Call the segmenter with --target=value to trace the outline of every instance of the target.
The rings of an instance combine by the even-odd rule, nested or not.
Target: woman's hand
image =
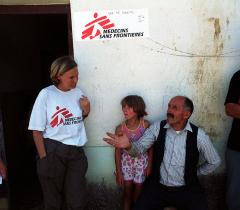
[[[86,118],[88,115],[90,111],[90,102],[86,96],[82,96],[84,97],[80,98],[80,106],[83,111],[83,112],[82,115],[83,113],[83,118]]]

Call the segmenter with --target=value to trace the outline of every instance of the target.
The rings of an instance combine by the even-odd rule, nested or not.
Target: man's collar
[[[184,130],[192,132],[192,129],[190,124],[189,121],[188,121],[186,125],[182,131],[184,131]],[[164,127],[165,128],[167,129],[172,128],[174,130],[167,122]]]

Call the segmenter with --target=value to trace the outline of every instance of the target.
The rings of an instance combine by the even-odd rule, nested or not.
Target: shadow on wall
[[[107,186],[104,180],[100,183],[88,183],[86,206],[85,210],[120,210],[122,206],[121,207],[122,199],[122,189],[117,187],[115,188]],[[199,178],[207,194],[208,198],[209,206],[209,210],[226,210],[225,197],[225,175],[214,175],[210,176],[206,176]],[[42,206],[32,208],[28,209],[25,208],[24,210],[43,210]],[[174,208],[166,208],[163,210],[177,210]],[[0,205],[0,209],[2,209],[1,207]]]
[[[97,184],[95,183],[88,184],[87,201],[85,210],[120,210],[121,208],[122,194],[122,190],[119,188],[115,188],[107,187],[104,181],[101,181],[103,182]]]
[[[122,194],[122,190],[119,188],[108,188],[104,182],[97,184],[90,184],[88,185],[87,204],[86,210],[120,210],[121,208]],[[223,175],[218,175],[204,176],[200,177],[200,181],[206,192],[208,199],[209,206],[209,210],[226,210],[225,197],[225,188],[226,176],[222,174]],[[165,210],[174,210],[171,208],[165,208]]]
[[[208,198],[209,210],[225,210],[227,209],[226,204],[226,176],[225,174],[222,174],[218,175],[204,176],[200,177],[200,181],[205,190],[206,193]]]

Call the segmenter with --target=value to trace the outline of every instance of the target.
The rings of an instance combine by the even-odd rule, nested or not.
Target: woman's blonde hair
[[[59,80],[56,78],[60,75],[62,75],[66,72],[74,68],[75,67],[77,67],[77,64],[73,58],[74,57],[68,56],[62,56],[53,61],[51,65],[50,72],[50,78],[55,86],[59,84]]]

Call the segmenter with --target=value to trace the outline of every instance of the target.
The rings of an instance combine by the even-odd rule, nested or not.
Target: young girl
[[[132,157],[124,150],[119,149],[115,149],[116,178],[117,184],[122,185],[124,189],[124,199],[123,210],[130,210],[134,202],[135,202],[141,191],[145,177],[149,175],[151,171],[151,164],[153,151],[151,147],[148,152],[144,154],[137,157]],[[122,99],[121,103],[124,116],[125,120],[122,124],[118,125],[115,134],[120,135],[126,134],[131,142],[137,141],[144,133],[145,129],[149,127],[149,122],[142,118],[147,114],[145,110],[145,104],[141,96],[133,95],[129,95]]]

